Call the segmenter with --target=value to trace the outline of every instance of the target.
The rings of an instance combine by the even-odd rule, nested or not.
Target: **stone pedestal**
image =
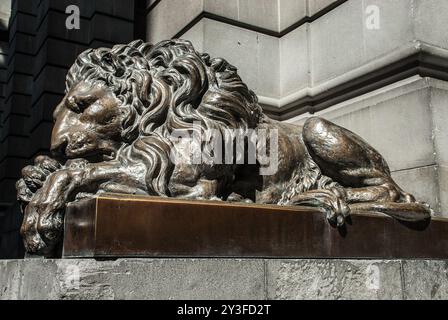
[[[0,299],[448,299],[448,260],[359,260],[323,259],[123,259],[112,261],[96,261],[92,259],[69,259],[57,260],[32,259],[28,260],[8,260],[0,261]]]

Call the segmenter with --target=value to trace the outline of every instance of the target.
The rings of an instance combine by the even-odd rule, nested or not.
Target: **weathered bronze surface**
[[[18,198],[25,214],[21,231],[28,252],[50,256],[62,238],[65,207],[68,203],[106,192],[193,199],[206,199],[267,204],[314,206],[321,209],[332,224],[342,227],[351,209],[382,212],[404,221],[426,220],[431,216],[427,205],[416,202],[413,196],[403,191],[391,178],[388,166],[380,154],[354,133],[318,117],[309,118],[302,127],[274,121],[263,114],[256,97],[241,80],[236,69],[225,60],[198,53],[187,40],[169,40],[153,45],[138,40],[126,45],[117,45],[112,48],[89,49],[79,56],[67,74],[67,93],[54,112],[55,123],[51,140],[52,157],[37,157],[34,165],[23,168],[23,178],[17,182]],[[215,161],[215,157],[229,140],[218,138],[218,149],[214,138],[230,129],[245,137],[242,159],[248,159],[256,153],[255,161],[238,161],[238,151],[226,149],[225,158],[230,157],[230,162]],[[173,140],[173,133],[186,132],[192,137],[194,149],[185,149]],[[200,152],[203,156],[200,161],[172,161],[173,150],[183,156]],[[275,133],[267,139],[255,142],[246,136],[253,130]],[[275,170],[269,174],[259,174],[273,165]],[[251,232],[258,232],[256,224]],[[266,150],[266,156],[258,150]]]
[[[186,200],[106,194],[96,199],[85,200],[69,205],[66,214],[63,257],[71,258],[80,257],[98,258],[119,257],[271,257],[318,258],[341,257],[378,258],[448,258],[448,219],[436,218],[425,223],[410,223],[404,224],[388,216],[361,212],[353,212],[349,222],[342,228],[335,228],[328,224],[322,211],[314,208],[205,201]]]

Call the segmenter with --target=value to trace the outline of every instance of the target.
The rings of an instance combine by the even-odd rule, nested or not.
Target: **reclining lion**
[[[66,95],[54,111],[55,123],[51,140],[52,157],[40,156],[35,159],[35,165],[23,168],[23,178],[17,182],[18,198],[25,214],[21,231],[28,252],[50,255],[60,240],[63,227],[64,210],[67,204],[80,198],[106,192],[234,201],[249,201],[261,203],[316,206],[326,213],[328,220],[338,226],[343,225],[351,210],[368,210],[385,213],[408,222],[430,218],[430,210],[427,205],[416,202],[413,196],[403,191],[391,178],[388,166],[380,154],[354,133],[318,117],[309,118],[302,127],[274,121],[263,114],[255,95],[241,80],[236,69],[225,60],[198,53],[187,40],[169,40],[153,45],[138,40],[126,45],[117,45],[112,48],[89,49],[81,54],[68,72],[66,83]],[[215,163],[208,161],[197,163],[172,161],[171,152],[178,147],[171,138],[175,130],[194,131],[194,124],[199,124],[200,131],[214,130],[220,133],[232,128],[244,134],[253,129],[276,130],[276,154],[271,150],[271,156],[276,156],[277,170],[270,175],[260,175],[260,170],[267,165],[258,158],[256,164],[240,163]],[[199,143],[211,156],[214,148],[207,148],[207,140]]]

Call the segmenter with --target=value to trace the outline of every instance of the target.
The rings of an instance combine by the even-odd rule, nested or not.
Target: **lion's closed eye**
[[[81,96],[83,97],[77,96],[70,96],[67,98],[67,102],[66,104],[68,108],[77,113],[81,113],[91,105],[97,100],[97,98],[93,96]]]

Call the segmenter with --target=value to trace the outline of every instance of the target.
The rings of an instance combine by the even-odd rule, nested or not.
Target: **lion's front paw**
[[[16,185],[17,193],[17,197],[20,202],[25,205],[31,201],[31,199],[36,191],[41,188],[49,175],[59,169],[61,166],[59,162],[47,156],[39,156],[35,158],[34,165],[25,166],[22,170],[22,179],[19,180]]]
[[[43,185],[33,196],[31,200],[24,208],[24,218],[21,229],[21,233],[24,239],[25,247],[29,253],[34,253],[48,256],[51,253],[59,241],[62,234],[64,210],[68,199],[72,197],[73,191],[77,185],[76,183],[79,179],[71,172],[65,169],[62,169],[50,175]]]

